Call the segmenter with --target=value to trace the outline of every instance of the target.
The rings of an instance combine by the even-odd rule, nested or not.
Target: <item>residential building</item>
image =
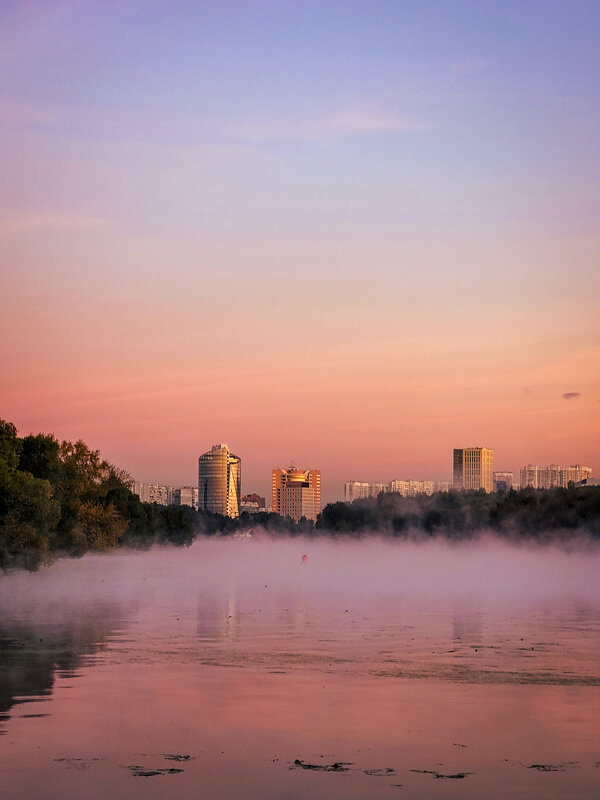
[[[386,483],[376,482],[346,481],[344,485],[344,498],[346,502],[351,502],[356,499],[362,499],[370,497],[376,497],[381,492],[390,492],[390,484]]]
[[[487,492],[493,491],[493,450],[481,447],[453,449],[453,488],[460,490],[476,490],[483,489]]]
[[[152,484],[142,482],[134,481],[130,486],[132,492],[138,495],[142,502],[151,503],[155,503],[159,505],[169,505],[171,501],[171,495],[172,487],[164,485]]]
[[[566,469],[556,464],[553,464],[546,467],[538,469],[538,488],[546,488],[546,489],[564,486],[568,485],[568,474]]]
[[[520,472],[521,478],[521,488],[531,487],[532,488],[543,488],[568,487],[570,483],[578,483],[588,480],[592,474],[592,468],[578,464],[569,466],[562,466],[555,464],[551,464],[541,469],[536,465],[529,464],[521,468]]]
[[[578,483],[591,479],[593,471],[591,467],[583,466],[578,464],[565,468],[567,471],[567,486],[569,482]]]
[[[221,443],[213,446],[210,450],[199,457],[198,464],[198,505],[201,510],[205,510],[231,517],[238,517],[240,512],[241,492],[241,459],[232,453],[226,443]]]
[[[503,472],[495,471],[493,474],[493,487],[494,491],[502,491],[506,492],[513,488],[513,472]]]
[[[393,480],[390,484],[390,492],[398,493],[405,497],[413,497],[419,494],[425,494],[429,495],[441,491],[445,492],[449,491],[450,485],[447,481],[438,482],[421,480]]]
[[[529,464],[520,469],[520,489],[529,488],[538,488],[538,469],[537,465]]]
[[[198,508],[198,487],[189,486],[178,488],[173,488],[171,491],[171,495],[170,504],[175,505],[189,506],[196,509]]]
[[[288,469],[277,468],[272,471],[272,511],[283,516],[289,516],[298,522],[302,516],[315,522],[320,511],[321,476],[319,470],[305,470],[292,467]]]
[[[266,505],[266,498],[254,493],[250,493],[241,497],[240,512],[246,512],[252,514],[252,513],[267,512],[271,510]]]

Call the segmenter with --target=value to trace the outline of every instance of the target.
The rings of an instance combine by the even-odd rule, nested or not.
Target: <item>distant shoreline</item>
[[[511,490],[507,492],[452,491],[406,497],[396,493],[383,492],[376,497],[327,504],[315,522],[302,518],[298,521],[269,512],[248,513],[232,518],[186,506],[162,506],[143,502],[130,489],[131,476],[103,459],[83,442],[60,442],[49,433],[19,438],[14,424],[0,420],[0,570],[19,568],[33,570],[60,557],[115,550],[120,547],[145,549],[154,544],[190,545],[198,536],[231,536],[258,531],[270,535],[346,538],[388,537],[395,540],[422,541],[441,539],[457,542],[473,541],[485,532],[504,540],[568,545],[574,541],[600,542],[600,486],[571,486],[567,488]]]

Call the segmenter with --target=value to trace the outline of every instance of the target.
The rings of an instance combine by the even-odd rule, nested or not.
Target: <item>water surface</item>
[[[600,797],[600,623],[599,554],[584,550],[566,553],[549,548],[535,551],[487,542],[478,545],[406,544],[379,540],[349,543],[266,539],[200,541],[187,550],[156,549],[146,553],[121,553],[60,562],[35,574],[17,573],[0,578],[0,796],[14,798],[230,798],[579,798]]]

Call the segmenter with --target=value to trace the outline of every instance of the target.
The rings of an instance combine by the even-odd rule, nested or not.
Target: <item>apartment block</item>
[[[493,450],[482,447],[472,447],[453,450],[453,488],[459,490],[476,490],[483,489],[487,492],[493,491]]]
[[[495,471],[493,474],[493,487],[494,491],[502,491],[507,492],[512,489],[514,484],[513,479],[513,473],[505,471]]]

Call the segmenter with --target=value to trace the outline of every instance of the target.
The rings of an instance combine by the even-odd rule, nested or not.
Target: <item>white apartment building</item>
[[[552,464],[540,469],[537,465],[529,464],[521,468],[520,472],[521,482],[521,488],[541,488],[568,487],[569,483],[577,483],[590,478],[592,474],[592,468],[578,464],[569,466],[563,466]]]

